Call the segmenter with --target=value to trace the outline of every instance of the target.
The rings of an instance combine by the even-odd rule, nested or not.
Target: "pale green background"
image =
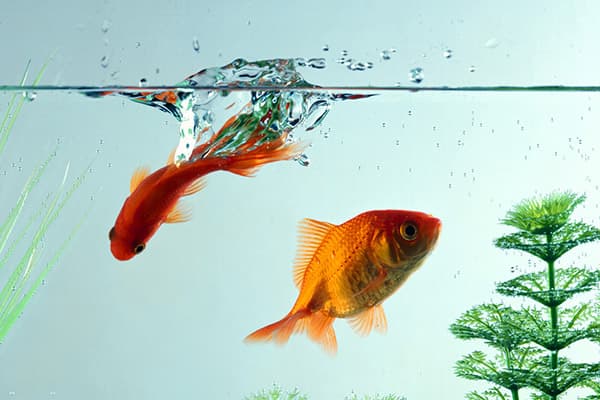
[[[486,347],[479,343],[458,341],[448,332],[448,325],[471,306],[500,297],[493,292],[495,282],[516,276],[509,269],[518,265],[531,272],[527,257],[494,249],[491,240],[509,231],[497,223],[512,204],[532,194],[563,188],[587,193],[589,199],[576,215],[591,223],[599,224],[598,212],[600,96],[593,94],[512,94],[406,93],[335,104],[320,131],[300,136],[312,141],[308,169],[291,162],[267,166],[252,180],[219,172],[210,177],[207,189],[188,200],[195,212],[192,222],[162,227],[142,255],[124,264],[111,258],[107,235],[127,193],[130,174],[141,163],[158,169],[177,142],[177,123],[167,115],[114,97],[95,101],[76,94],[41,93],[21,114],[0,165],[0,210],[7,214],[29,172],[60,142],[57,159],[29,203],[32,211],[59,182],[68,160],[74,177],[95,159],[86,182],[50,233],[45,248],[47,260],[93,199],[93,211],[76,240],[0,346],[0,398],[19,399],[163,399],[168,398],[237,399],[275,383],[291,388],[297,386],[312,399],[341,399],[349,393],[398,393],[411,399],[462,399],[465,392],[483,385],[454,377],[453,364],[465,353]],[[59,85],[134,84],[144,77],[152,84],[171,84],[205,67],[223,65],[240,56],[252,60],[281,57],[327,57],[326,70],[301,69],[308,81],[323,85],[407,84],[410,68],[423,67],[426,85],[565,84],[595,85],[599,83],[600,2],[592,1],[302,1],[230,1],[226,2],[178,1],[4,1],[0,8],[0,84],[16,84],[29,58],[35,70],[56,50],[42,83]],[[293,337],[286,346],[243,344],[242,339],[254,329],[283,317],[298,294],[291,280],[298,220],[305,217],[340,223],[363,211],[383,208],[415,209],[439,216],[445,225],[436,251],[410,281],[384,304],[389,323],[388,334],[359,338],[343,320],[335,323],[340,353],[332,358],[305,337]],[[565,257],[562,265],[597,265],[600,254],[595,246],[586,246]],[[355,59],[374,62],[374,69],[355,73],[334,62],[343,49]],[[574,360],[598,361],[598,348],[582,346],[573,350]],[[397,48],[390,61],[379,59],[381,49]],[[194,35],[201,43],[198,54],[191,48]],[[9,95],[2,94],[0,112],[5,110]],[[441,53],[449,47],[454,56],[446,60]],[[109,56],[108,68],[101,67],[102,56]],[[491,39],[497,40],[497,47],[484,46]]]

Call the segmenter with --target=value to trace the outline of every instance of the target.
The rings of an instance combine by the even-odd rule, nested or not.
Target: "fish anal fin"
[[[300,221],[298,228],[298,246],[297,253],[293,270],[293,278],[295,285],[299,288],[301,287],[306,270],[313,256],[317,249],[323,241],[325,237],[335,225],[330,223],[315,220],[306,218]]]
[[[365,310],[349,319],[349,323],[355,332],[361,336],[366,336],[374,329],[381,333],[385,333],[387,330],[387,320],[382,306],[379,304]]]
[[[335,318],[328,315],[321,311],[318,311],[313,313],[308,317],[309,319],[306,324],[306,329],[310,339],[320,344],[327,353],[334,356],[337,352],[337,341],[333,325]]]
[[[188,205],[178,202],[176,205],[167,216],[164,222],[167,223],[175,223],[186,222],[191,219],[191,209]]]
[[[206,187],[206,180],[203,178],[199,178],[187,187],[183,194],[183,196],[188,196],[194,194],[198,192]]]
[[[144,166],[141,166],[136,169],[133,174],[130,181],[130,193],[133,193],[135,190],[143,180],[147,177],[148,177],[150,172],[148,167]]]

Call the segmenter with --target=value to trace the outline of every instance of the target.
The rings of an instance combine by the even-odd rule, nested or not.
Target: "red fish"
[[[414,211],[392,210],[367,211],[339,225],[308,219],[302,220],[299,230],[299,246],[294,272],[294,281],[300,290],[297,300],[289,313],[281,320],[257,330],[246,338],[248,342],[273,340],[280,344],[286,343],[293,333],[307,332],[310,338],[320,344],[330,353],[337,352],[337,341],[332,325],[335,318],[347,318],[354,329],[363,336],[369,334],[373,328],[383,332],[388,328],[381,303],[401,286],[415,270],[419,268],[432,250],[438,238],[441,227],[440,220],[430,215]]]
[[[227,171],[244,176],[250,176],[264,164],[291,159],[298,156],[303,146],[297,143],[287,143],[284,135],[272,141],[256,145],[261,137],[255,135],[253,139],[239,146],[236,153],[227,157],[209,156],[176,166],[172,162],[151,174],[146,167],[137,169],[131,179],[129,196],[125,201],[113,227],[109,232],[110,248],[113,256],[119,260],[128,260],[143,251],[151,238],[163,223],[171,223],[184,222],[190,219],[190,211],[178,204],[179,198],[199,192],[205,186],[202,177],[212,172],[220,170]],[[194,154],[206,151],[206,146],[198,146]]]

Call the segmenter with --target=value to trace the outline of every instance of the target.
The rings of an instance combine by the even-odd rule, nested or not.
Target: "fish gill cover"
[[[276,140],[285,135],[292,141],[291,130],[301,127],[309,131],[319,126],[329,111],[334,101],[365,98],[373,95],[367,94],[335,93],[318,90],[319,86],[307,82],[295,67],[307,65],[302,59],[274,59],[254,61],[237,59],[226,65],[204,69],[186,78],[171,89],[152,91],[115,91],[89,92],[85,94],[94,97],[115,94],[127,97],[133,101],[157,108],[174,116],[179,122],[179,140],[174,159],[176,163],[202,158],[209,154],[213,156],[227,156],[233,154],[257,132],[262,136],[253,146]],[[308,156],[302,155],[297,158],[298,163],[308,166]],[[202,145],[206,146],[201,152],[192,153],[196,147]],[[225,127],[214,138],[216,127]],[[234,121],[228,126],[223,126],[230,121]]]

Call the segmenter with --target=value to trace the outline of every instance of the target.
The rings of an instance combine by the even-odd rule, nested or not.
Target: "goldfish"
[[[299,225],[299,244],[293,275],[299,293],[295,303],[287,315],[280,320],[255,331],[246,337],[246,342],[273,341],[279,344],[286,343],[292,334],[306,332],[310,339],[318,343],[328,352],[334,355],[337,351],[337,341],[332,322],[337,318],[347,319],[354,330],[362,336],[368,335],[373,328],[381,332],[387,331],[387,321],[381,303],[392,294],[421,266],[436,244],[441,228],[441,220],[423,212],[399,210],[377,210],[365,212],[339,225],[310,219],[303,219]]]
[[[129,260],[144,250],[148,242],[163,223],[176,223],[188,221],[191,217],[190,211],[179,202],[180,198],[194,194],[201,190],[205,185],[203,177],[211,172],[222,170],[244,176],[252,176],[257,169],[268,163],[296,158],[305,146],[300,143],[288,143],[284,134],[276,139],[258,145],[262,135],[254,135],[252,139],[238,147],[236,153],[226,156],[211,155],[207,150],[207,145],[197,147],[192,155],[202,154],[202,157],[178,166],[174,164],[172,152],[167,165],[150,174],[148,168],[137,168],[130,181],[130,194],[126,199],[117,217],[114,226],[109,230],[110,251],[117,260]]]

